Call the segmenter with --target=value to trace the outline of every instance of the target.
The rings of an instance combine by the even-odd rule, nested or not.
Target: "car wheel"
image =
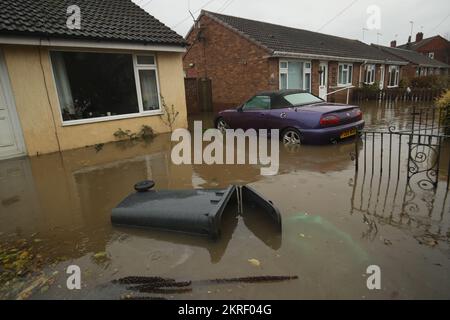
[[[230,128],[230,127],[226,121],[222,118],[219,118],[216,122],[216,128],[219,130],[223,133],[225,133],[225,130]]]
[[[291,128],[293,129],[288,129],[283,132],[282,137],[282,141],[284,145],[300,145],[301,143],[301,136],[299,131],[295,129]]]

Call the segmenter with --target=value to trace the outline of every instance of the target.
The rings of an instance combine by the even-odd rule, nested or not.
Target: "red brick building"
[[[415,51],[403,48],[399,48],[392,46],[393,44],[391,42],[391,47],[387,47],[378,45],[371,45],[385,52],[404,60],[409,63],[403,68],[402,78],[406,78],[411,79],[415,77],[430,75],[441,75],[448,74],[448,70],[450,66],[442,62]]]
[[[416,35],[416,41],[407,43],[397,47],[404,49],[412,50],[418,52],[431,58],[450,65],[450,42],[441,36],[439,35],[423,39],[423,32],[418,32]]]
[[[259,91],[286,89],[304,89],[330,101],[345,102],[347,94],[346,89],[331,95],[331,92],[351,86],[359,86],[363,84],[378,84],[381,88],[389,86],[397,86],[401,75],[401,68],[406,62],[379,49],[359,41],[298,29],[204,11],[202,11],[196,23],[187,35],[188,48],[183,60],[186,78],[211,79],[213,107],[217,110],[240,105]]]

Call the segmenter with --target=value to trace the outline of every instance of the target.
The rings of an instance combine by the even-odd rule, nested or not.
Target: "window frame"
[[[364,67],[364,84],[371,85],[375,83],[376,67],[376,65],[374,64],[366,64]],[[369,77],[369,82],[368,80]]]
[[[161,93],[160,89],[157,57],[157,53],[141,52],[125,52],[92,50],[88,48],[84,50],[78,50],[70,48],[66,48],[62,49],[58,48],[51,48],[48,52],[48,56],[52,76],[54,92],[56,93],[61,124],[63,127],[68,126],[93,123],[118,120],[131,118],[144,117],[163,114],[161,102]],[[64,120],[61,108],[60,98],[58,93],[55,74],[54,75],[53,63],[51,57],[51,52],[69,52],[92,53],[123,54],[131,55],[133,66],[133,72],[135,80],[136,91],[138,104],[138,112],[126,114],[106,116],[93,118],[70,120]],[[159,109],[151,110],[143,110],[143,106],[139,74],[139,70],[154,70],[155,72]],[[137,65],[137,56],[152,56],[154,60],[154,65]]]
[[[389,65],[388,70],[388,82],[387,87],[390,88],[394,88],[399,86],[400,76],[400,67],[397,65]],[[391,85],[391,79],[392,69],[395,69],[394,78],[394,85]]]
[[[303,79],[303,88],[298,88],[296,89],[303,90],[304,90],[311,93],[312,87],[311,89],[312,83],[312,63],[310,60],[292,59],[279,59],[279,64],[278,62],[279,70],[279,89],[282,90],[284,89],[281,86],[281,77],[283,73],[286,77],[286,81],[287,87],[286,89],[289,89],[289,74],[288,70],[289,66],[289,62],[299,62],[303,63],[303,71],[302,75]],[[308,85],[307,86],[306,78],[306,74],[310,74],[309,79]],[[286,67],[281,67],[281,63],[286,63]],[[307,64],[309,64],[309,67],[307,67]]]
[[[343,63],[338,63],[337,85],[339,87],[343,87],[347,86],[352,85],[353,81],[353,63],[347,63],[341,62]],[[338,82],[340,77],[339,74],[339,70],[342,65],[342,72],[344,72],[344,68],[346,68],[347,74],[347,78],[345,83]],[[351,67],[351,72],[349,72],[349,67]],[[349,78],[350,76],[350,80],[349,82]]]
[[[148,54],[133,54],[132,56],[133,60],[133,64],[135,77],[137,95],[139,109],[139,113],[145,115],[160,114],[162,113],[161,104],[161,98],[159,82],[159,77],[157,67],[156,56]],[[154,70],[155,72],[158,101],[159,109],[151,110],[144,110],[143,107],[142,95],[140,78],[139,71],[142,70]],[[152,56],[154,60],[154,64],[138,64],[137,59],[138,56]]]

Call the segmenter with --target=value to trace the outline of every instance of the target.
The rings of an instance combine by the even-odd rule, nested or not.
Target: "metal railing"
[[[355,88],[355,86],[354,85],[350,85],[352,86],[344,87],[339,89],[326,94],[325,97],[327,97],[328,96],[344,90],[347,90],[346,99],[346,104],[350,103],[349,102],[349,90],[353,88]]]

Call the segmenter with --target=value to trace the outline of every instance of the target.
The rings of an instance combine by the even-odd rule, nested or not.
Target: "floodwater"
[[[439,171],[437,190],[424,190],[413,183],[406,183],[404,166],[406,147],[401,150],[401,167],[393,160],[392,174],[380,173],[379,165],[388,166],[387,160],[378,160],[364,168],[364,143],[371,150],[371,139],[360,141],[356,147],[353,141],[325,146],[304,146],[294,149],[280,148],[280,170],[276,176],[262,176],[257,165],[174,165],[170,158],[171,145],[170,135],[158,135],[151,141],[126,141],[30,158],[0,161],[0,299],[117,299],[143,297],[174,299],[341,299],[350,298],[361,299],[450,298],[450,200],[446,188],[447,166]],[[231,184],[247,184],[272,201],[280,210],[282,217],[282,230],[281,234],[251,209],[244,207],[244,215],[236,215],[234,206],[225,213],[222,229],[222,237],[216,241],[194,236],[153,230],[112,227],[110,220],[111,209],[133,190],[134,183],[145,179],[155,180],[157,189],[224,188]],[[385,130],[391,124],[400,129],[407,128],[411,121],[410,105],[379,105],[365,102],[362,107],[368,129]],[[186,290],[151,290],[145,293],[128,290],[128,286],[112,281],[129,276],[159,277],[192,282]],[[213,282],[204,280],[258,276],[298,276],[291,280],[267,282]],[[69,290],[66,285],[67,277],[66,268],[75,264],[81,269],[81,290]],[[366,272],[369,265],[378,265],[381,271],[381,290],[369,290],[366,283],[369,276]],[[448,163],[450,155],[448,142],[441,147],[441,163]],[[202,118],[205,128],[211,125],[211,115],[191,119]],[[354,151],[358,151],[359,169],[356,173]],[[392,158],[398,156],[399,148],[392,148]]]

